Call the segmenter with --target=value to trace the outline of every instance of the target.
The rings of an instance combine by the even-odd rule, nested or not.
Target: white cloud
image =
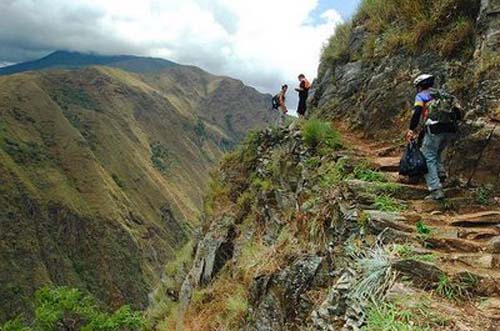
[[[311,78],[315,76],[322,45],[333,32],[336,25],[342,20],[338,12],[331,8],[315,18],[309,17],[318,4],[318,0],[132,0],[127,1],[119,0],[0,0],[0,10],[11,18],[0,22],[0,44],[4,43],[4,52],[0,49],[0,61],[12,61],[16,59],[2,57],[2,53],[23,54],[22,49],[31,55],[36,50],[51,50],[61,48],[108,53],[128,52],[136,54],[165,57],[178,62],[197,65],[216,74],[223,74],[239,78],[265,92],[274,92],[282,82],[295,83],[297,74],[304,73]]]

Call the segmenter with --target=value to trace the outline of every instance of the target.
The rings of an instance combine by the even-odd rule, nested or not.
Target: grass
[[[492,200],[493,194],[493,190],[491,187],[485,186],[480,186],[474,193],[474,198],[476,202],[482,205],[488,205]]]
[[[352,61],[360,57],[365,60],[404,52],[414,55],[428,52],[450,57],[471,56],[474,49],[475,21],[479,9],[477,5],[466,1],[442,0],[431,1],[421,0],[363,0],[356,15],[353,20],[338,26],[334,34],[323,48],[321,59],[323,63],[331,65],[340,62]],[[353,54],[350,45],[354,26],[363,25],[367,31],[364,37],[364,43],[359,54]]]
[[[423,262],[432,263],[436,262],[439,256],[435,253],[423,254],[419,254],[415,253],[414,248],[411,246],[406,244],[402,245],[396,244],[391,247],[391,252],[397,256],[402,259],[410,259]]]
[[[369,168],[365,163],[361,163],[361,164],[356,165],[350,177],[360,180],[368,182],[380,182],[384,183],[388,181],[386,176],[382,173],[378,171],[375,171]]]
[[[456,279],[452,280],[449,276],[445,274],[441,275],[437,283],[435,288],[435,292],[439,295],[449,300],[462,300],[468,298],[476,286],[478,281],[475,275],[468,273]]]
[[[427,331],[443,329],[449,324],[449,318],[437,314],[430,306],[428,299],[420,298],[415,304],[415,298],[407,297],[400,299],[395,302],[372,302],[367,309],[366,320],[366,325],[361,329],[364,331]]]
[[[187,311],[185,317],[184,330],[188,331],[203,330],[237,330],[245,324],[245,320],[248,309],[248,295],[246,290],[238,279],[232,278],[226,270],[207,288],[195,290],[192,298],[192,302]]]
[[[387,195],[376,195],[374,201],[374,205],[377,210],[388,212],[399,212],[403,211],[407,209],[407,206],[399,202],[393,198]]]
[[[322,50],[321,58],[321,62],[330,63],[334,63],[340,61],[346,61],[349,57],[349,46],[351,35],[352,35],[353,25],[351,21],[347,22],[336,26],[335,34],[330,37],[328,41],[325,45]]]
[[[462,291],[461,287],[457,284],[451,281],[449,277],[444,274],[440,276],[440,277],[435,290],[437,294],[450,300],[454,300],[460,297],[462,297]]]
[[[346,173],[345,159],[341,159],[334,163],[326,163],[322,165],[318,171],[320,175],[319,183],[322,188],[329,188],[333,187],[339,183],[345,177]]]
[[[304,142],[309,148],[320,151],[320,154],[326,154],[341,147],[342,145],[340,135],[337,131],[334,130],[329,122],[325,122],[317,119],[312,119],[306,121],[302,123],[301,127],[301,131]]]

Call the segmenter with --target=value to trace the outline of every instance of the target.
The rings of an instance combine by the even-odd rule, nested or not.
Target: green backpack
[[[430,93],[433,99],[427,103],[427,108],[428,112],[427,116],[430,120],[435,121],[441,123],[457,123],[457,118],[455,110],[457,103],[457,98],[447,92],[435,89],[431,89]]]

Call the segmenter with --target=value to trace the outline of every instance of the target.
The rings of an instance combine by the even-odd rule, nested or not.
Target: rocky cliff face
[[[147,294],[159,280],[165,263],[173,259],[177,251],[189,238],[192,226],[196,223],[210,169],[248,130],[265,126],[271,117],[267,110],[269,98],[233,79],[214,76],[196,68],[175,66],[153,74],[130,72],[104,67],[91,67],[77,70],[33,72],[0,77],[0,284],[0,321],[24,312],[30,313],[33,292],[44,284],[65,285],[89,291],[113,308],[128,303],[140,309],[148,304]],[[219,110],[213,105],[218,102],[225,102],[225,109]]]
[[[412,110],[415,91],[411,83],[419,73],[431,73],[436,75],[438,84],[459,97],[466,112],[466,119],[461,128],[459,139],[447,159],[453,172],[467,182],[471,177],[478,182],[500,184],[497,156],[500,151],[500,129],[497,125],[500,90],[498,59],[500,14],[498,1],[436,1],[432,6],[423,1],[407,2],[403,1],[364,3],[355,19],[340,31],[344,41],[333,38],[330,46],[340,52],[329,56],[327,47],[320,68],[312,103],[316,107],[315,116],[333,119],[361,132],[372,139],[400,139],[407,129]],[[420,21],[430,29],[425,29],[416,23],[411,23],[411,18]],[[391,12],[390,4],[399,5],[399,11]],[[410,10],[409,5],[416,11],[406,18],[405,12]],[[378,11],[387,11],[387,16],[381,15]]]
[[[498,301],[500,276],[498,272],[499,206],[492,200],[482,203],[474,191],[454,188],[446,191],[450,199],[444,204],[422,201],[427,191],[423,187],[398,184],[391,173],[398,165],[398,158],[390,155],[395,146],[371,145],[352,136],[345,136],[345,142],[355,143],[350,150],[337,146],[333,148],[315,144],[308,134],[310,124],[305,123],[302,129],[268,130],[254,136],[237,152],[226,158],[216,176],[207,202],[205,217],[193,264],[181,288],[171,288],[180,305],[176,311],[177,323],[163,324],[160,330],[349,330],[400,330],[411,325],[417,329],[446,330],[494,330],[500,326],[498,316],[500,305]]]

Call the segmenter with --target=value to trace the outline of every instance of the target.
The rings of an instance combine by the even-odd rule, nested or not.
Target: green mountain
[[[0,75],[6,75],[28,71],[60,68],[73,69],[80,68],[91,65],[99,65],[120,68],[129,71],[140,73],[153,73],[174,66],[178,66],[178,64],[164,59],[126,55],[103,55],[92,53],[84,53],[60,50],[52,53],[40,59],[7,66],[0,68]]]
[[[147,305],[149,292],[159,280],[163,267],[190,238],[191,229],[196,225],[209,172],[214,164],[251,129],[265,127],[270,120],[269,103],[270,98],[234,79],[215,76],[194,67],[170,65],[158,71],[139,73],[106,66],[90,66],[75,70],[54,70],[29,72],[0,77],[0,284],[0,321],[32,310],[32,293],[44,284],[65,285],[88,291],[113,308],[126,303],[140,309]]]

